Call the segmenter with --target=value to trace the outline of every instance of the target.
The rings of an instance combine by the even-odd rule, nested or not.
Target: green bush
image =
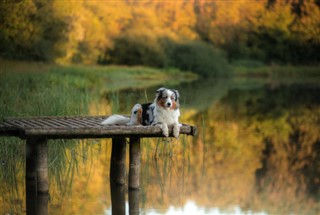
[[[170,62],[171,66],[178,68],[182,70],[192,71],[199,74],[204,77],[211,76],[229,76],[231,71],[228,65],[228,63],[225,57],[223,57],[222,53],[216,49],[211,45],[207,43],[199,41],[191,41],[184,43],[178,44],[172,49],[174,49],[170,57],[171,61]]]
[[[116,39],[113,50],[109,51],[100,63],[127,65],[140,65],[163,68],[164,67],[173,67],[181,70],[194,72],[202,76],[226,76],[230,75],[230,70],[226,58],[217,50],[211,45],[207,43],[199,41],[189,41],[182,43],[177,42],[167,37],[160,37],[149,31],[138,32],[134,31],[131,31]]]
[[[142,65],[154,67],[165,67],[167,60],[164,51],[160,45],[158,40],[156,36],[152,32],[144,31],[132,31],[134,30],[128,32],[114,41],[114,47],[107,55],[103,62],[104,63],[112,64],[129,65]]]

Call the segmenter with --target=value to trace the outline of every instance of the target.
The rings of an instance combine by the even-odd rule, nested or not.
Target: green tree
[[[33,49],[34,45],[39,39],[39,28],[38,23],[36,19],[37,10],[36,6],[32,0],[12,1],[2,0],[4,1],[0,1],[0,26],[1,24],[0,33],[0,54],[5,57],[14,58],[32,58],[31,56],[36,57]]]

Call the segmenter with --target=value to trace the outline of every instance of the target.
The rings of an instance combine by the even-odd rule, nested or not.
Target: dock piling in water
[[[47,142],[46,138],[40,138],[36,140],[36,147],[37,153],[36,151],[37,157],[36,155],[37,177],[37,192],[43,194],[48,194],[49,190],[48,179],[48,149]]]
[[[129,188],[132,189],[139,189],[140,187],[140,161],[141,157],[140,142],[140,138],[138,137],[133,137],[131,138],[130,139],[130,157],[129,176]]]
[[[41,211],[41,213],[46,215],[49,195],[48,168],[48,150],[47,139],[76,139],[99,138],[112,138],[112,146],[110,170],[110,182],[122,186],[126,183],[126,138],[129,138],[130,155],[129,174],[128,186],[131,191],[138,191],[136,192],[130,192],[129,199],[130,205],[130,212],[133,214],[139,214],[139,199],[140,177],[141,166],[140,161],[141,157],[140,142],[140,138],[148,138],[163,137],[163,134],[159,126],[104,126],[100,123],[108,116],[74,116],[57,116],[49,117],[31,117],[7,118],[0,122],[0,136],[14,136],[26,140],[26,195],[33,198],[26,198],[27,210],[27,214],[33,214],[34,211]],[[180,134],[184,134],[194,136],[198,133],[196,127],[183,124],[180,128]],[[125,213],[124,207],[118,208],[113,203],[113,208],[120,214]],[[173,137],[172,127],[169,127],[170,137]],[[123,194],[118,198],[123,202]],[[123,193],[123,187],[119,190]],[[34,199],[37,200],[35,204]]]
[[[110,175],[110,181],[117,184],[122,185],[126,184],[126,139],[123,137],[118,137],[116,138],[112,138],[112,149],[111,156]]]

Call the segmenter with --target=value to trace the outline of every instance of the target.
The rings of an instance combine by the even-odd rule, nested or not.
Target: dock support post
[[[134,189],[129,190],[129,214],[132,215],[139,215],[140,213],[139,204],[139,200],[140,190],[136,189]]]
[[[139,189],[140,187],[140,161],[141,157],[140,144],[140,138],[138,137],[131,137],[130,140],[130,157],[129,176],[129,189]]]
[[[27,190],[28,188],[27,193],[36,193],[37,187],[36,185],[37,181],[36,168],[37,170],[36,161],[37,154],[36,151],[36,143],[35,139],[27,139],[26,142],[26,146],[25,150],[26,154],[26,176],[25,180],[27,187],[26,185]]]
[[[110,181],[114,183],[122,185],[125,184],[126,180],[126,171],[125,167],[126,161],[126,142],[125,138],[112,138],[112,152],[111,156],[110,175]]]
[[[125,196],[126,192],[126,188],[125,185],[119,185],[111,183],[110,182],[111,200],[111,206],[112,214],[121,215],[125,215],[126,213],[126,200]]]
[[[47,140],[44,138],[27,138],[26,145],[26,184],[26,188],[29,194],[34,189],[38,193],[47,194],[49,190],[48,183],[48,155]]]
[[[40,138],[36,140],[37,158],[36,162],[37,164],[37,192],[43,194],[47,194],[49,193],[48,178],[48,151],[47,140],[44,138]]]
[[[26,210],[27,215],[32,214],[36,214],[36,201],[35,201],[37,194],[37,190],[36,163],[36,156],[37,158],[36,149],[36,144],[34,140],[35,139],[27,139],[26,142],[25,152],[26,160],[26,173],[25,177],[26,195],[27,196],[26,201]]]
[[[48,182],[48,155],[47,140],[44,138],[26,138],[26,175],[25,179],[26,185],[26,210],[27,215],[32,214],[48,214],[48,195],[49,191]]]

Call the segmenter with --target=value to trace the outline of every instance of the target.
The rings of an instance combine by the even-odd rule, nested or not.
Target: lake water
[[[141,189],[137,191],[128,191],[126,187],[110,187],[109,176],[111,140],[61,141],[49,141],[49,156],[50,199],[38,200],[37,204],[47,206],[49,214],[130,214],[180,214],[320,214],[320,83],[313,80],[269,80],[261,79],[201,80],[176,86],[167,86],[179,90],[181,97],[181,122],[198,126],[199,134],[195,137],[181,136],[179,140],[173,139],[142,139]],[[17,149],[17,154],[21,154],[20,160],[2,159],[2,165],[8,165],[14,174],[2,171],[0,214],[24,214],[26,209],[24,177],[24,145],[20,144],[21,148]],[[128,114],[132,106],[137,102],[144,103],[153,100],[157,87],[145,89],[130,89],[118,92],[108,92],[90,104],[89,115],[119,113]],[[6,180],[5,175],[11,175]]]

